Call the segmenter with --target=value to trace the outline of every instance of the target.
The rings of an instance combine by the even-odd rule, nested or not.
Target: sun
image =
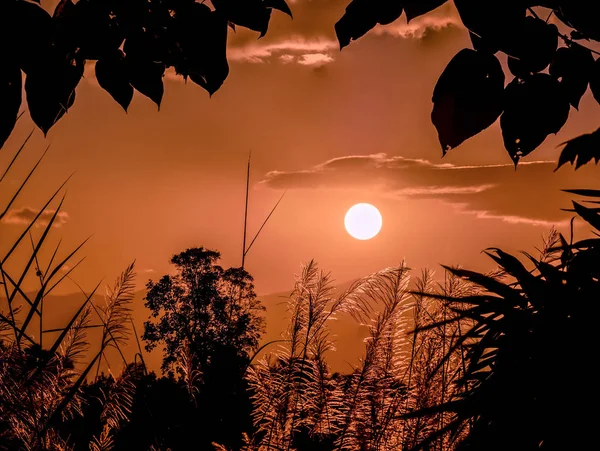
[[[344,220],[344,224],[347,231],[352,237],[361,240],[368,240],[376,236],[380,231],[382,227],[382,216],[377,208],[370,204],[366,203],[360,203],[351,207],[346,214]]]

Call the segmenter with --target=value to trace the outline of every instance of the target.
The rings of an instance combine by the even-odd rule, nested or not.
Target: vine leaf
[[[527,155],[541,145],[548,135],[559,131],[568,119],[570,105],[558,81],[548,74],[536,74],[523,81],[516,78],[507,86],[505,93],[505,108],[500,121],[505,148],[516,166],[521,158]]]
[[[568,100],[573,107],[578,109],[580,101],[587,89],[594,66],[594,60],[591,51],[577,44],[567,47],[563,47],[558,49],[552,62],[549,69],[549,73],[558,80],[564,90]]]
[[[22,101],[22,73],[18,66],[15,62],[9,62],[0,73],[0,99],[3,99],[0,103],[0,149],[1,149],[11,133],[16,123],[20,106]]]
[[[131,85],[124,54],[120,49],[109,55],[105,55],[97,61],[95,69],[97,79],[100,86],[111,95],[114,100],[126,111],[127,111],[134,94],[134,89]]]
[[[415,18],[430,12],[439,7],[447,2],[447,0],[410,0],[404,2],[404,10],[406,14],[407,18],[407,22],[409,22]]]
[[[562,151],[555,171],[565,164],[568,163],[574,164],[576,170],[593,159],[595,160],[596,164],[600,161],[600,128],[594,132],[582,135],[563,143],[565,146]]]
[[[469,49],[462,49],[449,63],[441,75],[434,90],[432,120],[438,132],[439,140],[444,154],[449,150],[456,147],[466,140],[482,131],[494,123],[502,113],[504,89],[504,74],[499,60],[492,54],[480,52]]]
[[[403,8],[401,0],[354,0],[347,6],[344,14],[335,25],[335,29],[338,41],[341,49],[349,45],[352,40],[356,40],[364,35],[378,24],[386,25],[398,19],[402,13]]]
[[[25,82],[25,88],[28,106],[32,120],[46,135],[50,129],[68,110],[74,103],[76,88],[83,75],[84,67],[84,61],[74,59],[66,60],[62,57],[55,55],[47,55],[47,57],[28,73]]]

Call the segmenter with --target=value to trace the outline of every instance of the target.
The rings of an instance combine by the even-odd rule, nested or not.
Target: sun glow
[[[351,207],[345,215],[344,224],[347,231],[351,236],[359,240],[368,240],[374,237],[380,232],[382,225],[382,217],[377,208],[370,204],[364,203],[360,203]]]

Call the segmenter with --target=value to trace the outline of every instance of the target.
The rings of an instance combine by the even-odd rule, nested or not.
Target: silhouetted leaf
[[[584,206],[574,201],[572,201],[575,210],[579,216],[594,227],[595,229],[600,230],[600,215],[591,209]]]
[[[560,82],[571,105],[578,109],[579,103],[581,98],[587,89],[588,83],[591,77],[594,65],[594,60],[591,51],[575,43],[570,47],[565,47],[558,49],[548,71]]]
[[[97,61],[95,69],[96,73],[96,77],[100,86],[110,94],[116,102],[120,104],[126,112],[134,95],[134,90],[130,83],[128,69],[123,52],[120,49],[111,54],[104,56]]]
[[[223,13],[228,20],[237,25],[245,27],[260,33],[260,37],[263,37],[267,32],[271,14],[271,7],[268,7],[263,0],[213,0],[214,7],[221,13]]]
[[[563,192],[565,192],[582,196],[589,197],[600,197],[600,190],[588,189],[564,189]]]
[[[5,46],[6,51],[12,52],[11,58],[17,61],[20,67],[25,73],[29,73],[36,65],[42,59],[51,51],[53,35],[53,24],[51,16],[43,9],[36,4],[23,1],[11,1],[2,3],[0,34],[4,43],[10,42],[11,46]]]
[[[335,25],[336,34],[341,48],[343,48],[349,44],[351,40],[356,40],[364,35],[378,24],[388,24],[399,18],[403,9],[401,0],[353,0],[347,7],[344,14]]]
[[[81,50],[82,57],[86,59],[98,59],[105,54],[109,54],[119,48],[123,42],[124,36],[111,7],[111,2],[101,1],[81,0],[76,5],[72,15],[68,18],[73,40]]]
[[[548,74],[536,74],[524,81],[514,79],[506,88],[504,112],[501,117],[501,126],[505,147],[516,166],[520,158],[529,154],[543,142],[549,134],[558,132],[568,119],[570,106],[558,82]]]
[[[591,77],[589,82],[591,93],[592,91],[593,96],[597,103],[600,103],[600,57],[594,63],[592,70]]]
[[[408,22],[417,17],[432,11],[447,2],[447,0],[408,0],[403,2],[404,4],[404,10],[406,14]]]
[[[163,78],[165,70],[164,64],[152,61],[135,59],[126,56],[125,60],[131,85],[139,92],[150,99],[160,108],[160,106],[164,92]]]
[[[83,75],[84,67],[83,61],[72,59],[67,61],[59,55],[49,55],[34,68],[26,77],[25,88],[30,115],[35,124],[46,134],[49,130],[67,111],[73,105],[75,96],[75,89]]]
[[[53,15],[53,19],[59,19],[63,17],[68,16],[73,10],[74,12],[75,5],[72,0],[60,0],[55,9]]]
[[[477,0],[455,0],[455,4],[461,19],[466,28],[483,40],[488,48],[497,48],[511,55],[515,56],[513,47],[518,38],[513,35],[515,31],[520,30],[523,26],[523,21],[526,16],[526,7],[522,0],[491,0],[484,2]]]
[[[600,160],[600,128],[594,132],[582,135],[567,141],[565,146],[562,151],[555,172],[563,165],[567,163],[575,164],[575,169],[579,169],[580,167],[594,159],[597,164]]]
[[[515,37],[516,42],[510,45],[513,54],[508,59],[508,66],[513,75],[523,78],[543,70],[551,63],[557,48],[558,42],[558,32],[557,27],[553,24],[548,24],[538,18],[530,17],[526,17],[518,30],[512,30],[507,34]]]
[[[175,67],[177,72],[185,77],[190,77],[192,81],[198,84],[208,91],[211,95],[218,90],[229,74],[229,68],[226,56],[227,36],[227,19],[220,11],[213,11],[200,4],[195,4],[184,14],[175,17],[176,35],[182,53]]]
[[[440,77],[433,93],[433,103],[432,120],[438,132],[440,142],[444,154],[450,149],[456,147],[466,140],[485,129],[495,122],[502,112],[502,102],[504,91],[504,75],[499,61],[494,55],[467,49],[463,49],[452,59]]]
[[[284,13],[290,15],[288,16],[293,17],[292,11],[288,5],[285,0],[264,0],[264,2],[265,6],[269,8],[278,10]]]
[[[598,26],[598,19],[600,16],[600,4],[597,2],[591,2],[587,0],[563,0],[555,11],[555,14],[566,24],[582,33],[585,37],[600,41],[600,29]]]
[[[4,66],[0,72],[0,149],[2,148],[7,139],[10,135],[16,123],[22,99],[22,73],[18,66],[15,62],[6,61]]]

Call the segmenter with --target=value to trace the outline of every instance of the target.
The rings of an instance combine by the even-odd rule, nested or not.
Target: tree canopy
[[[600,9],[599,3],[580,0],[495,0],[483,2],[475,0],[454,0],[462,23],[469,31],[473,48],[460,50],[442,73],[433,93],[432,121],[438,132],[443,154],[489,127],[499,119],[505,148],[515,165],[524,157],[539,147],[549,134],[557,134],[567,121],[571,107],[578,109],[580,100],[589,86],[595,99],[600,102],[600,59],[594,59],[594,51],[589,47],[590,41],[600,41],[600,32],[597,26]],[[444,4],[447,0],[352,0],[335,26],[341,49],[364,35],[378,24],[384,25],[396,21],[405,11],[408,22]],[[568,142],[560,158],[558,167],[568,162],[575,164],[577,168],[593,159],[600,161],[600,143],[598,133],[592,133]],[[496,53],[506,54],[510,81],[505,87],[505,74]],[[561,29],[548,21],[553,15],[561,21]]]
[[[232,355],[247,363],[252,350],[256,348],[263,329],[264,319],[259,315],[264,309],[256,298],[251,276],[241,268],[224,269],[217,264],[220,254],[216,251],[208,250],[201,247],[188,249],[172,257],[171,262],[175,267],[176,275],[165,275],[156,283],[150,281],[147,285],[146,305],[151,311],[151,317],[145,324],[144,338],[147,350],[151,351],[159,344],[164,344],[163,370],[172,369],[174,363],[180,361],[184,345],[189,347],[194,368],[204,373],[215,363],[215,359],[226,355]]]

